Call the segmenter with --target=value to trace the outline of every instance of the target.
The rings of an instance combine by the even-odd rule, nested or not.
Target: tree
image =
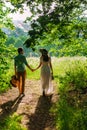
[[[11,50],[15,47],[11,46],[7,47],[5,44],[7,37],[7,36],[2,30],[1,28],[0,31],[0,90],[4,91],[3,90],[5,89],[3,88],[8,86],[6,85],[9,81],[8,78],[9,76],[7,74],[9,69],[9,65],[7,64],[9,64],[9,60],[10,60],[12,56],[13,50]],[[10,9],[6,7],[4,2],[1,0],[0,3],[0,27],[3,28],[5,27],[12,28],[14,27],[10,19],[9,20],[8,14],[10,10]]]
[[[29,30],[28,35],[29,33],[29,37],[26,41],[25,44],[27,47],[31,47],[34,49],[36,45],[45,44],[43,45],[47,44],[47,45],[51,44],[55,45],[56,43],[56,51],[62,49],[65,44],[66,44],[66,47],[71,46],[72,46],[74,40],[76,44],[77,42],[77,38],[79,42],[80,34],[82,34],[82,39],[83,40],[85,44],[87,38],[86,33],[87,19],[84,26],[84,18],[81,17],[84,10],[86,10],[87,1],[85,0],[49,0],[32,0],[34,1],[28,0],[29,1],[21,0],[17,1],[13,0],[11,2],[16,8],[17,9],[21,10],[19,11],[23,10],[23,4],[25,3],[29,8],[32,13],[32,16],[25,21],[31,20],[31,30]],[[85,37],[85,41],[84,39]],[[52,50],[53,52],[53,49]]]

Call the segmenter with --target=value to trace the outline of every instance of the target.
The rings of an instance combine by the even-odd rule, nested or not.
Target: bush
[[[85,57],[81,57],[77,58],[78,57],[75,57],[71,58],[65,58],[58,62],[59,74],[56,79],[56,80],[58,83],[58,89],[59,95],[58,102],[53,106],[52,111],[55,115],[56,126],[58,130],[86,130],[87,128],[87,103],[86,98],[82,93],[87,87],[87,62]]]
[[[64,89],[63,90],[63,91],[76,90],[77,90],[81,91],[87,87],[87,63],[86,59],[81,60],[79,59],[71,61],[67,67],[66,71],[65,69],[65,74],[59,77],[60,85],[60,90]]]

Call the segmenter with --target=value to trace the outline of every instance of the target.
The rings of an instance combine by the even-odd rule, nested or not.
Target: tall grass
[[[66,60],[67,64],[67,65],[66,67],[64,63],[64,71],[63,76],[61,73],[59,77],[60,85],[60,89],[63,89],[63,91],[66,90],[66,91],[73,90],[79,90],[79,91],[87,87],[87,61],[85,57],[81,58],[83,57],[75,58],[77,57],[73,58],[70,58],[68,63]]]
[[[60,93],[59,99],[52,111],[55,113],[56,121],[56,126],[58,130],[86,130],[87,128],[87,122],[86,124],[87,118],[87,105],[86,98],[84,94],[86,93],[87,85],[87,61],[85,57],[74,57],[72,58],[64,58],[60,59],[55,63],[58,71],[54,71],[55,73],[56,79],[55,79],[58,83],[58,89],[59,95]],[[55,66],[54,69],[55,70],[56,70]]]
[[[84,106],[80,108],[79,106],[77,107],[72,104],[73,105],[70,105],[66,97],[68,97],[63,95],[61,96],[60,97],[60,98],[56,105],[56,107],[54,107],[53,111],[56,111],[54,112],[55,114],[56,126],[57,130],[86,130],[87,128],[87,104],[85,109]],[[76,102],[77,104],[79,103],[77,102]]]

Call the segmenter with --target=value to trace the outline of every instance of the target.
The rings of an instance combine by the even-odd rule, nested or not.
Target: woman
[[[24,96],[25,82],[26,74],[26,70],[25,65],[32,71],[33,71],[29,65],[28,64],[26,58],[23,54],[24,52],[22,48],[18,48],[18,54],[14,59],[14,64],[15,74],[18,79],[19,83],[18,81],[19,95],[23,95]]]
[[[53,70],[51,62],[51,58],[48,56],[48,51],[45,49],[40,49],[41,54],[42,54],[40,58],[40,64],[39,65],[35,70],[41,67],[41,83],[43,92],[43,96],[44,96],[50,92],[53,91],[52,81],[51,83],[52,78],[51,78],[53,74]]]

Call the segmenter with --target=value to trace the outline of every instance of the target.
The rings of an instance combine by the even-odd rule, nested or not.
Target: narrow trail
[[[54,118],[55,118],[50,111],[49,111],[53,104],[58,100],[58,96],[56,90],[56,84],[53,80],[54,90],[54,91],[53,95],[45,97],[42,96],[40,89],[40,81],[34,80],[26,80],[25,95],[24,97],[19,98],[18,95],[18,90],[17,88],[13,88],[11,89],[7,92],[0,95],[0,120],[16,112],[18,115],[22,115],[23,117],[21,121],[21,124],[27,128],[27,130],[56,130],[55,125]]]

